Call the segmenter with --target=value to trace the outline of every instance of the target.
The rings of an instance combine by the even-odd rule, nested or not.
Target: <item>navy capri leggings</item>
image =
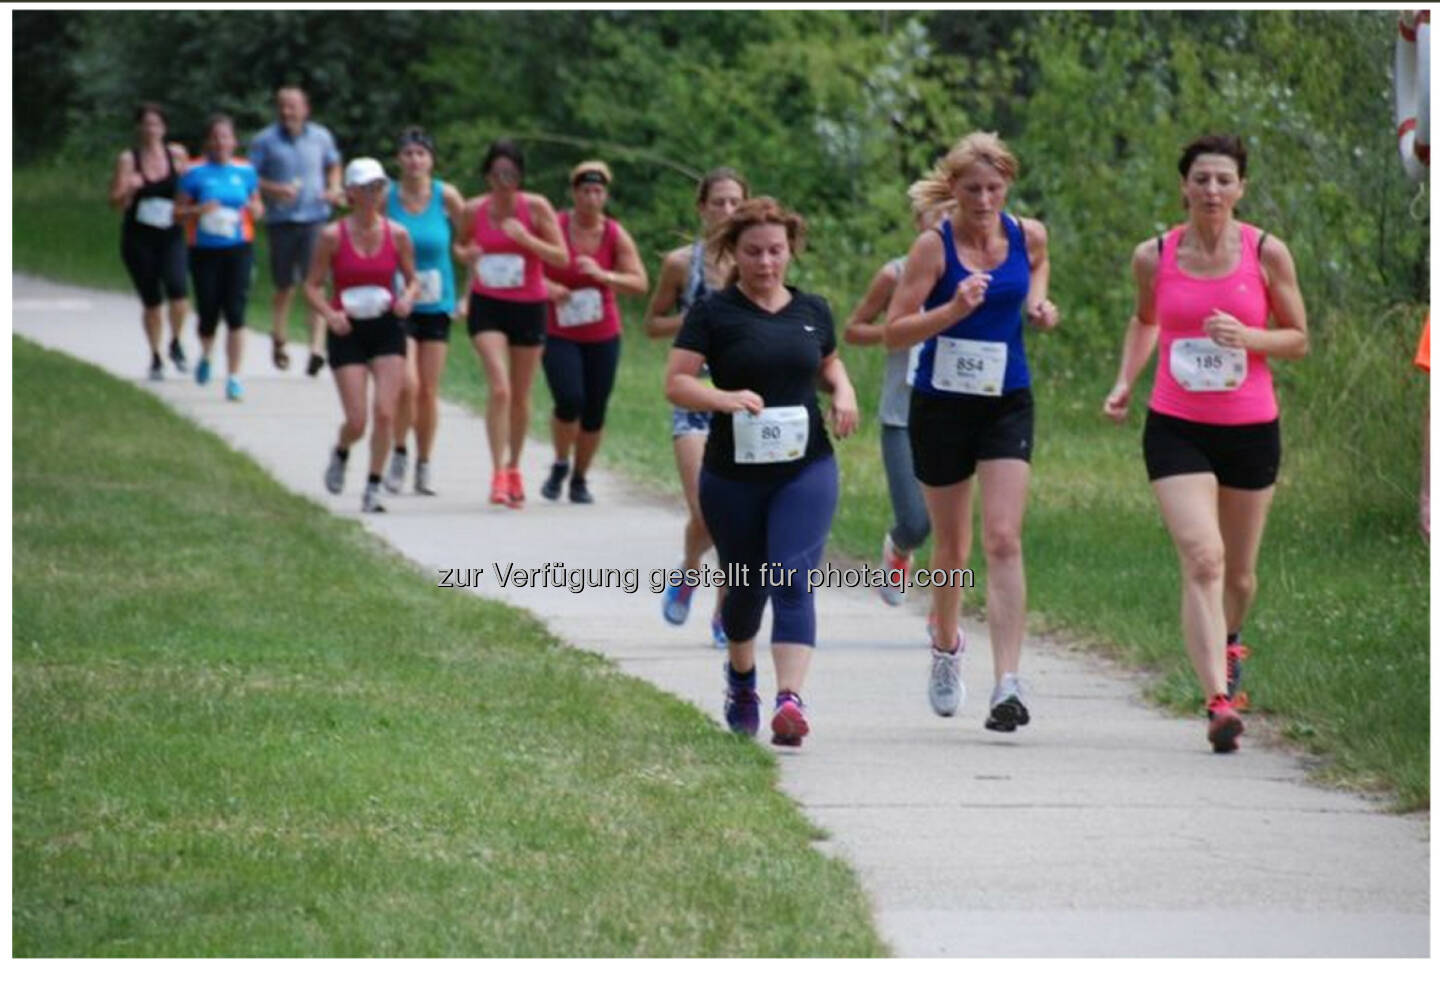
[[[816,634],[814,595],[807,590],[807,570],[819,568],[838,497],[838,469],[832,454],[810,463],[785,480],[755,482],[730,480],[702,469],[699,482],[699,499],[703,516],[714,542],[722,569],[737,563],[748,567],[748,586],[730,586],[722,606],[722,622],[727,638],[733,642],[749,641],[757,635],[767,599],[773,602],[771,643],[793,643],[814,646]],[[767,584],[760,583],[760,566],[767,567]]]
[[[620,337],[594,343],[581,343],[549,335],[546,340],[542,361],[543,370],[554,401],[554,416],[557,421],[569,424],[579,419],[582,431],[597,432],[603,429],[607,405],[615,382],[621,346]]]

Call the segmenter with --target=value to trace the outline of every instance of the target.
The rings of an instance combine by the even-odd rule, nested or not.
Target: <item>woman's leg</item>
[[[1207,473],[1187,473],[1162,478],[1151,482],[1164,520],[1180,559],[1181,577],[1181,621],[1188,654],[1207,699],[1225,692],[1225,624],[1223,591],[1226,568],[1226,551],[1217,512],[1218,487],[1215,477]]]
[[[472,336],[471,341],[481,362],[489,387],[489,394],[486,405],[486,432],[489,444],[493,471],[498,474],[503,468],[510,427],[509,413],[511,401],[511,383],[505,360],[508,346],[505,334],[497,330],[482,330]]]
[[[977,470],[981,493],[982,543],[986,558],[987,592],[986,612],[992,643],[994,675],[998,684],[1002,675],[1018,673],[1026,616],[1026,592],[1021,537],[1030,473],[1030,463],[1017,459],[980,460]]]
[[[518,469],[529,425],[531,389],[535,375],[540,363],[543,346],[512,346],[509,350],[510,359],[511,389],[509,415],[509,467]]]
[[[428,462],[431,456],[438,427],[438,392],[448,352],[448,342],[444,340],[433,341],[426,340],[418,343],[418,378],[415,417],[415,428],[419,460]]]

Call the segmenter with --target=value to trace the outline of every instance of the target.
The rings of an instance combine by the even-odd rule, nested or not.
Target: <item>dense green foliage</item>
[[[480,190],[479,155],[500,134],[520,138],[528,157],[527,186],[565,204],[564,174],[577,158],[603,155],[617,170],[610,207],[635,236],[653,276],[662,252],[694,234],[694,176],[721,161],[742,168],[758,192],[773,193],[808,217],[810,248],[794,269],[795,282],[826,295],[842,321],[876,267],[911,241],[904,189],[959,135],[975,127],[1001,131],[1023,163],[1010,206],[1049,225],[1061,329],[1029,341],[1039,409],[1035,485],[1026,535],[1034,607],[1046,620],[1168,669],[1171,700],[1190,701],[1174,608],[1175,569],[1138,461],[1138,419],[1118,432],[1098,418],[1133,297],[1128,262],[1135,243],[1182,220],[1175,163],[1184,141],[1206,131],[1238,131],[1252,149],[1243,217],[1283,238],[1294,254],[1310,317],[1311,355],[1301,363],[1274,363],[1284,421],[1286,460],[1261,566],[1262,591],[1252,628],[1267,639],[1255,668],[1257,703],[1280,714],[1293,735],[1339,754],[1339,773],[1380,779],[1412,806],[1428,800],[1428,559],[1413,530],[1425,381],[1408,366],[1428,289],[1428,203],[1401,174],[1390,120],[1393,15],[1382,12],[867,12],[561,11],[365,15],[306,12],[72,13],[60,83],[75,90],[65,154],[80,164],[106,160],[127,136],[129,104],[144,96],[171,101],[180,133],[193,135],[210,99],[238,115],[243,131],[267,120],[267,89],[282,77],[310,85],[316,118],[334,127],[346,154],[388,154],[391,133],[417,119],[440,136],[440,172],[468,193]],[[665,347],[638,340],[633,310],[605,454],[658,480],[671,476],[658,380]],[[844,487],[833,545],[847,554],[873,556],[887,516],[873,424],[842,449]],[[867,408],[879,391],[880,350],[846,350],[845,359]],[[462,346],[446,377],[452,395],[475,401],[483,388]],[[23,262],[43,226],[17,185],[17,261]],[[193,46],[223,24],[229,45],[174,60],[134,57]],[[269,36],[282,29],[319,43],[299,62]]]

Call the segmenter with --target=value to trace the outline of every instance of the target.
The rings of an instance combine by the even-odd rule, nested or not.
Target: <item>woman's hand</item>
[[[1250,329],[1232,315],[1216,308],[1203,324],[1203,330],[1217,345],[1233,348],[1248,348]]]
[[[325,319],[328,329],[337,335],[342,336],[350,334],[352,328],[348,317],[343,310],[332,310],[325,315]]]
[[[990,273],[973,273],[958,284],[952,301],[960,306],[962,313],[959,318],[967,317],[972,313],[983,303],[991,278]]]
[[[763,399],[755,392],[748,390],[720,391],[721,398],[715,410],[732,414],[744,411],[757,415],[764,409]]]
[[[1027,306],[1025,316],[1032,325],[1042,330],[1052,329],[1058,324],[1060,316],[1058,309],[1051,300],[1047,298]]]
[[[1127,418],[1131,392],[1131,385],[1117,383],[1105,400],[1103,407],[1104,414],[1117,424],[1123,423]]]
[[[576,263],[577,270],[583,275],[598,282],[609,282],[605,279],[606,271],[590,256],[579,256]]]
[[[530,237],[530,232],[515,216],[504,219],[501,223],[500,228],[511,239],[523,245],[527,245]]]
[[[830,409],[830,419],[832,430],[837,438],[846,438],[859,427],[859,409],[853,388],[846,382],[837,389],[833,397]]]

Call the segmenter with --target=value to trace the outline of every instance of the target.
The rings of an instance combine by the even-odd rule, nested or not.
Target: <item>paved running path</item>
[[[1429,948],[1428,818],[1386,815],[1364,799],[1307,784],[1299,761],[1249,740],[1236,756],[1211,755],[1199,718],[1173,718],[1141,703],[1135,682],[1100,662],[1035,639],[1028,641],[1023,666],[1033,688],[1033,723],[1013,737],[984,732],[980,722],[990,689],[988,640],[976,629],[966,670],[971,702],[954,720],[933,717],[925,700],[928,665],[921,606],[886,609],[872,591],[826,590],[819,595],[821,641],[806,697],[815,730],[803,749],[780,756],[781,785],[830,836],[823,848],[853,865],[873,900],[880,930],[897,955],[916,956],[1427,956]],[[719,717],[721,654],[707,646],[711,594],[701,591],[687,627],[667,627],[648,588],[649,571],[674,564],[682,520],[678,509],[607,473],[593,474],[594,507],[548,504],[533,494],[547,465],[548,445],[532,441],[524,468],[532,501],[522,513],[487,505],[488,463],[480,418],[447,404],[434,463],[439,498],[390,497],[388,515],[362,516],[363,525],[420,564],[435,568],[483,567],[482,592],[531,610],[559,635]],[[16,275],[12,294],[15,330],[139,385],[249,454],[286,486],[340,515],[357,517],[366,450],[356,446],[345,493],[334,498],[322,489],[321,472],[340,417],[329,370],[313,381],[302,375],[303,347],[287,375],[271,370],[266,339],[257,336],[248,349],[247,399],[239,405],[223,401],[223,371],[204,389],[188,378],[147,383],[137,303],[129,296],[70,288]],[[638,567],[641,592],[499,588],[492,563],[533,569],[555,560],[572,567]],[[451,362],[476,362],[462,334],[454,335]],[[761,667],[761,691],[774,694],[769,662]]]

